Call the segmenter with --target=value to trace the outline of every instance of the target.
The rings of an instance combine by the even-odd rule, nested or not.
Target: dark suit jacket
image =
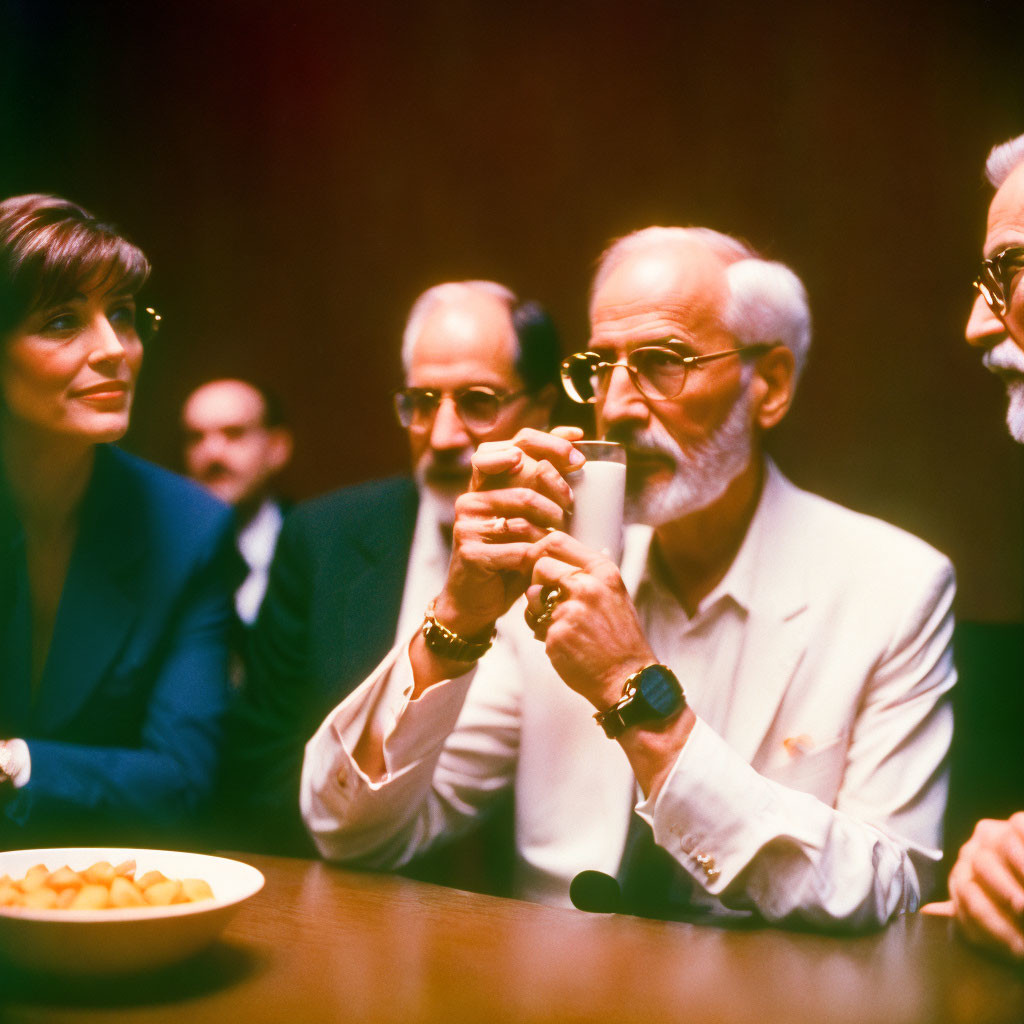
[[[391,478],[345,488],[296,506],[287,518],[279,538],[266,595],[250,639],[247,682],[230,716],[229,741],[225,761],[222,812],[230,829],[220,839],[250,848],[302,853],[315,852],[299,817],[298,793],[304,745],[328,713],[371,672],[394,642],[418,505],[417,489],[409,478]]]
[[[31,780],[0,813],[0,847],[69,842],[174,839],[213,787],[226,699],[227,630],[231,592],[238,576],[230,511],[194,484],[110,446],[98,446],[93,475],[83,500],[79,530],[62,595],[47,663],[34,701],[30,683],[30,613],[23,536],[5,485],[0,479],[0,736],[25,738],[31,752]]]

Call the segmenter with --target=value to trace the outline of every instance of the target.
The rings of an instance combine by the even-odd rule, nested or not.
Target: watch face
[[[666,666],[655,664],[646,668],[628,680],[623,699],[611,708],[594,716],[610,738],[616,738],[630,727],[657,720],[665,720],[682,711],[686,706],[685,694],[675,675]]]
[[[638,690],[655,715],[660,718],[668,717],[682,708],[683,704],[681,687],[678,681],[670,671],[659,665],[653,665],[644,670],[638,681]]]

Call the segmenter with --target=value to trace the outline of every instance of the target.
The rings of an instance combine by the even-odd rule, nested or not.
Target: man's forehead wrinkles
[[[434,363],[411,367],[406,379],[407,385],[432,390],[453,390],[475,386],[486,386],[498,390],[517,390],[522,387],[522,380],[513,368],[488,365],[483,362],[462,362],[449,365]]]
[[[674,325],[680,327],[684,327],[677,318],[668,315],[650,314],[637,314],[637,315],[618,317],[596,317],[593,322],[593,331],[598,332],[605,332],[619,334],[655,328],[659,325]]]
[[[682,340],[689,339],[711,332],[717,333],[724,329],[721,318],[707,308],[692,308],[681,304],[674,307],[666,307],[656,311],[640,312],[625,316],[599,315],[593,319],[591,331],[593,338],[623,339],[630,340],[634,335],[639,341],[655,338],[676,337]]]
[[[1024,243],[1024,187],[1014,179],[1006,183],[996,194],[991,203],[987,220],[984,253],[988,259],[1007,245]]]
[[[649,295],[639,295],[614,302],[603,299],[600,292],[592,307],[594,315],[609,315],[623,317],[632,315],[655,314],[661,313],[670,315],[713,307],[717,297],[700,290],[693,289],[672,294],[664,294],[653,298]]]

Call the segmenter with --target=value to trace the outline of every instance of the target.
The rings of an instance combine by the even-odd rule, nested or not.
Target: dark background
[[[287,402],[297,435],[297,455],[285,483],[295,499],[405,466],[404,437],[391,419],[388,391],[399,382],[398,340],[408,306],[423,287],[451,278],[492,277],[550,306],[572,351],[586,343],[586,289],[595,258],[611,237],[648,224],[702,224],[738,234],[793,266],[808,285],[816,327],[814,349],[795,409],[774,440],[780,462],[797,483],[911,529],[951,555],[959,568],[961,616],[994,621],[1024,619],[1024,453],[1005,435],[1003,391],[961,339],[990,196],[981,168],[990,145],[1024,131],[1024,21],[1017,3],[699,4],[643,0],[626,3],[300,3],[216,0],[170,5],[0,0],[0,194],[55,190],[118,222],[145,248],[156,268],[148,296],[163,311],[165,328],[149,353],[127,447],[167,464],[177,465],[177,407],[192,385],[212,375],[246,375],[272,382]]]

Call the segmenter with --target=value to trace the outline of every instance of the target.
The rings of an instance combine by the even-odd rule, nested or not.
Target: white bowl
[[[93,975],[123,973],[165,966],[193,954],[214,941],[241,903],[262,889],[265,878],[255,867],[234,860],[194,853],[124,848],[56,848],[0,852],[0,874],[17,879],[38,863],[53,871],[66,865],[80,871],[101,860],[115,865],[133,858],[137,863],[136,877],[155,869],[172,879],[199,878],[208,881],[215,899],[160,907],[136,907],[89,911],[48,910],[0,907],[0,956],[23,968],[67,975]]]

